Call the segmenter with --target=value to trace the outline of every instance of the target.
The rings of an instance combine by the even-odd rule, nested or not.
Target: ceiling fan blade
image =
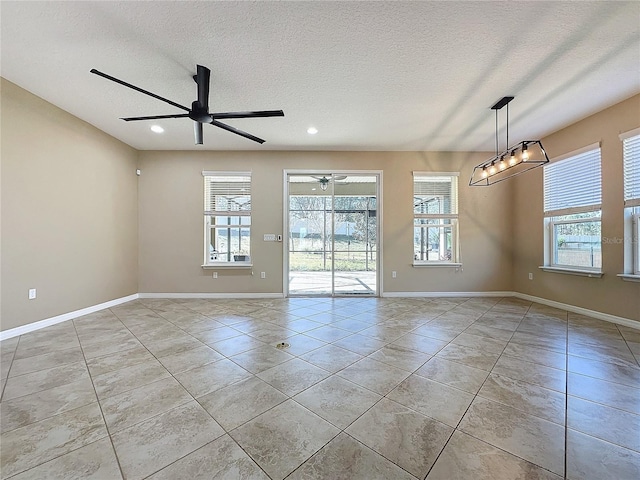
[[[194,121],[194,126],[195,144],[198,145],[202,145],[203,143],[203,126],[202,122]]]
[[[235,128],[223,123],[219,122],[212,118],[211,124],[228,131],[244,137],[254,141],[261,144],[265,142],[265,140],[238,129]]]
[[[209,88],[210,84],[210,70],[206,67],[197,64],[197,73],[194,78],[197,84],[198,102],[203,110],[208,111]]]
[[[211,116],[215,119],[245,118],[269,117],[284,116],[283,110],[269,110],[267,111],[258,111],[236,112],[229,112],[211,113]]]
[[[90,72],[97,75],[142,93],[167,103],[171,105],[186,111],[190,111],[190,109],[160,96],[128,83],[104,73],[99,71],[95,69],[91,69]]]
[[[121,118],[121,120],[128,121],[152,120],[157,119],[180,118],[188,118],[190,114],[172,114],[168,115],[145,116],[139,117],[127,117]]]

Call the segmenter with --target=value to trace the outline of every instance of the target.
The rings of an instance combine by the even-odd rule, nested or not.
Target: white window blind
[[[204,210],[206,215],[231,215],[235,216],[250,215],[251,211],[251,173],[241,174],[242,173],[223,174],[217,173],[211,174],[203,172],[205,184]]]
[[[430,174],[414,172],[414,214],[418,215],[422,214],[432,216],[453,215],[457,215],[458,211],[457,184],[457,174]]]
[[[544,212],[546,216],[565,215],[599,210],[601,206],[601,161],[600,148],[593,149],[544,166]]]
[[[624,203],[625,207],[640,206],[640,135],[636,135],[623,140],[624,177]]]

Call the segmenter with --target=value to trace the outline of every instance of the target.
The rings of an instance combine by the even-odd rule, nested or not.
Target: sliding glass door
[[[367,172],[341,173],[291,173],[287,175],[287,225],[288,294],[292,296],[299,295],[378,295],[379,234],[378,207],[380,174]]]

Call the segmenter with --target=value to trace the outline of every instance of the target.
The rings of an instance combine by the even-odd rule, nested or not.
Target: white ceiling
[[[495,115],[489,107],[504,95],[516,96],[510,107],[510,143],[541,137],[640,92],[640,2],[383,2],[205,2],[108,2],[2,2],[0,75],[132,146],[144,150],[206,149],[211,150],[495,150]],[[162,136],[149,131],[151,122],[124,122],[118,117],[181,113],[178,109],[89,73],[92,67],[188,107],[197,95],[192,77],[197,63],[211,68],[210,110],[214,112],[283,109],[286,117],[231,120],[227,123],[268,140],[262,145],[205,124],[204,146],[194,146],[192,121],[184,118],[157,122],[167,130]],[[500,127],[504,130],[506,108],[500,111]],[[306,134],[309,125],[319,128],[316,136]]]

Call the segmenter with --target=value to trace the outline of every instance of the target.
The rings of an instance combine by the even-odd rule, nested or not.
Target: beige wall
[[[544,272],[537,268],[543,264],[543,247],[542,168],[514,179],[514,237],[513,290],[523,293],[618,316],[640,320],[640,283],[624,282],[615,275],[623,272],[623,245],[617,241],[624,237],[623,224],[623,182],[622,145],[618,134],[640,127],[640,94],[572,125],[543,139],[544,146],[551,159],[596,142],[601,142],[602,171],[602,238],[612,240],[603,242],[602,248],[604,276],[600,279]],[[533,272],[534,280],[528,281],[528,272]]]
[[[137,293],[137,208],[136,151],[84,122],[3,79],[1,83],[2,127],[1,132],[1,220],[2,224],[1,265],[2,298],[1,329],[5,330],[121,297]],[[37,299],[28,301],[28,288],[37,288]]]
[[[283,243],[261,241],[265,233],[283,234],[283,171],[296,169],[341,170],[383,170],[383,272],[384,292],[451,292],[511,290],[511,187],[508,181],[489,189],[467,187],[468,177],[474,165],[491,155],[486,153],[345,152],[140,152],[139,207],[139,288],[141,293],[283,293]],[[203,170],[252,171],[252,250],[253,272],[244,270],[218,270],[218,278],[213,280],[211,270],[202,270],[203,256]],[[413,257],[412,170],[460,172],[460,236],[463,270],[458,272],[451,268],[415,268],[411,266]],[[268,276],[263,281],[258,274],[264,271]],[[391,278],[391,270],[397,271],[397,279]]]

